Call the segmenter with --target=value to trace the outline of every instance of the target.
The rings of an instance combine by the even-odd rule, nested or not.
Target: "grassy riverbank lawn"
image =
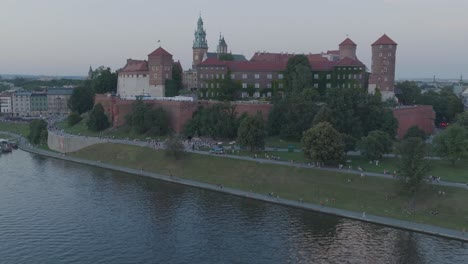
[[[453,167],[450,162],[446,160],[431,160],[431,164],[432,168],[431,175],[439,177],[445,181],[464,183],[468,183],[468,163],[465,161],[459,161]],[[348,156],[347,159],[346,167],[351,166],[355,171],[359,166],[366,172],[383,173],[385,169],[390,173],[397,170],[397,166],[398,158],[382,158],[379,162],[379,166],[374,163],[369,163],[369,160],[361,156]],[[296,162],[308,163],[309,162],[304,156],[303,152],[292,152],[270,151],[264,152],[257,152],[257,156],[264,159],[266,155],[278,157],[283,161],[288,161],[293,160]],[[251,157],[255,154],[247,151],[239,151],[241,152],[234,151],[233,154],[243,156],[247,156]]]
[[[4,131],[22,135],[22,136],[27,137],[29,133],[29,124],[27,123],[22,123],[4,122],[0,122],[0,131]]]
[[[175,161],[165,156],[164,151],[143,147],[106,143],[91,146],[70,155],[86,159],[95,160],[111,164],[150,171],[213,184],[221,184],[225,186],[267,195],[268,193],[273,192],[283,198],[294,200],[302,199],[306,202],[355,211],[417,222],[445,227],[459,230],[468,227],[468,191],[460,188],[454,188],[429,186],[419,193],[414,200],[405,194],[400,193],[400,189],[396,181],[373,177],[366,177],[362,178],[357,175],[343,174],[318,170],[260,163],[256,161],[246,161],[206,155],[188,154],[183,160]],[[438,196],[437,191],[444,191],[446,196]],[[437,210],[439,215],[433,215],[429,212]]]

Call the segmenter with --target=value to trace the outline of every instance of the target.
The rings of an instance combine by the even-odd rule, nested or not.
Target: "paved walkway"
[[[360,213],[346,210],[296,201],[256,193],[248,192],[216,185],[179,178],[174,176],[170,176],[134,169],[102,163],[98,161],[86,160],[36,148],[29,144],[24,138],[15,136],[19,139],[19,144],[20,148],[26,151],[41,155],[98,167],[152,178],[165,181],[204,189],[258,200],[271,203],[320,212],[361,221],[389,226],[395,228],[408,230],[468,242],[468,234],[460,231],[406,221],[372,215],[364,213]]]

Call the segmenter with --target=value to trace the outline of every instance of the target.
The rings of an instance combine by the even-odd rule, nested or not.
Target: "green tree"
[[[456,124],[465,128],[466,129],[468,129],[468,111],[463,111],[465,112],[459,113],[456,117]]]
[[[426,145],[422,139],[418,138],[413,137],[405,139],[401,142],[398,148],[399,155],[398,168],[398,176],[405,187],[407,187],[413,194],[419,189],[422,184],[425,177],[431,170],[430,166],[429,161],[425,159],[426,153],[427,155]]]
[[[404,104],[405,105],[412,105],[417,103],[421,94],[421,90],[414,81],[405,81],[403,82],[396,83],[395,88],[400,91],[396,95],[400,102]]]
[[[75,125],[81,121],[82,119],[80,115],[75,112],[71,112],[67,118],[67,122],[70,127],[74,126]]]
[[[29,129],[28,140],[33,144],[46,144],[47,142],[48,133],[47,128],[47,123],[45,120],[41,119],[34,119],[36,120],[32,120],[29,124]]]
[[[235,100],[238,96],[238,94],[241,89],[241,84],[232,80],[231,78],[231,74],[229,71],[225,76],[225,77],[221,82],[218,98],[216,99],[223,101],[231,101]]]
[[[108,66],[106,69],[103,65],[95,70],[93,74],[93,78],[91,81],[91,87],[94,93],[100,94],[116,92],[117,88],[117,83],[118,77],[116,72],[111,72],[111,70]]]
[[[434,147],[438,155],[450,161],[453,167],[457,161],[466,159],[468,156],[468,133],[465,128],[458,125],[452,125],[444,130],[440,133],[434,138]]]
[[[94,106],[89,115],[89,118],[87,122],[87,126],[89,130],[94,131],[101,131],[109,127],[110,125],[108,118],[105,113],[104,110],[103,106],[99,103]]]
[[[410,127],[407,131],[403,138],[406,139],[411,137],[415,137],[420,138],[423,140],[426,140],[427,136],[425,132],[420,128],[416,125]]]
[[[393,142],[388,134],[382,131],[376,130],[369,133],[367,137],[363,137],[359,143],[358,148],[364,156],[370,160],[378,160],[382,158],[383,154],[389,153],[392,149]]]
[[[312,87],[312,73],[310,63],[308,59],[305,55],[298,55],[291,57],[288,61],[286,69],[284,73],[284,78],[286,86],[286,94],[296,93],[300,93],[303,89]]]
[[[184,151],[185,149],[181,139],[174,135],[171,135],[165,142],[164,144],[166,152],[165,152],[168,157],[175,159],[180,159],[185,156],[184,155]]]
[[[75,112],[80,115],[92,109],[94,104],[94,94],[90,88],[85,86],[81,86],[74,89],[70,98],[68,101],[68,105],[69,109],[73,112]]]
[[[260,114],[253,116],[248,116],[244,118],[240,124],[237,135],[239,135],[237,139],[239,144],[249,148],[250,152],[257,150],[263,150],[265,146],[266,131],[264,122]]]
[[[313,120],[313,126],[319,123],[323,122],[327,122],[331,124],[334,124],[335,122],[332,111],[328,106],[324,104],[319,110],[315,116]]]
[[[144,103],[144,101],[139,99],[135,101],[132,105],[132,110],[126,117],[126,123],[135,133],[140,134],[145,134],[149,135],[158,136],[166,135],[169,131],[169,120],[166,112],[161,108],[154,109],[149,105]]]
[[[436,114],[435,125],[439,126],[441,122],[447,122],[451,123],[455,119],[456,115],[463,112],[463,104],[461,101],[461,99],[456,96],[451,89],[445,88],[438,93],[431,91],[424,93],[421,97],[419,104],[432,105],[434,110]]]
[[[230,139],[236,138],[239,125],[241,119],[237,117],[237,114],[235,110],[235,106],[227,103],[221,103],[219,104],[215,104],[209,107],[199,107],[196,112],[192,115],[192,119],[185,124],[184,130],[184,134],[188,136],[193,135],[205,136],[213,138]]]
[[[301,140],[305,158],[312,160],[328,165],[335,165],[343,161],[345,156],[344,149],[344,145],[343,141],[342,136],[331,124],[327,122],[323,122],[316,125],[310,129],[305,132]]]
[[[310,89],[306,89],[298,94],[292,94],[275,102],[269,116],[267,127],[268,133],[271,135],[278,135],[284,139],[288,139],[299,140],[304,132],[309,129],[320,106],[316,101],[318,96],[318,91]]]

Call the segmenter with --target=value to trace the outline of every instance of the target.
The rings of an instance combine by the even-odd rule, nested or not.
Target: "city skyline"
[[[309,1],[297,1],[287,10],[281,1],[261,1],[254,3],[242,0],[233,4],[227,1],[212,1],[206,0],[184,3],[185,7],[181,8],[179,3],[139,0],[129,3],[121,1],[66,1],[50,0],[39,3],[29,0],[20,2],[6,0],[0,14],[2,45],[0,56],[0,74],[77,75],[85,75],[90,65],[94,67],[104,65],[116,70],[124,66],[122,62],[129,58],[142,59],[160,45],[172,54],[175,60],[180,60],[185,70],[191,67],[193,34],[200,11],[204,21],[210,51],[215,51],[220,32],[224,35],[230,51],[245,55],[249,60],[256,51],[297,53],[318,53],[337,49],[340,42],[349,36],[357,45],[357,55],[370,70],[371,44],[384,33],[388,35],[399,44],[397,54],[396,78],[428,78],[435,75],[439,78],[459,78],[461,74],[468,77],[468,54],[461,52],[468,42],[468,34],[462,34],[464,28],[468,27],[468,19],[463,17],[463,11],[468,7],[468,3],[458,0],[453,0],[442,3],[435,1],[409,0],[347,1],[339,0],[328,3],[313,3]]]

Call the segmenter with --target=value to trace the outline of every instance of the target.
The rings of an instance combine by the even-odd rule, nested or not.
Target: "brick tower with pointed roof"
[[[386,100],[394,97],[395,71],[396,55],[397,43],[395,42],[385,34],[382,36],[372,44],[372,60],[371,73],[369,81],[369,92],[374,94],[375,89],[379,89],[382,95],[382,100]]]
[[[357,46],[350,38],[346,38],[343,42],[339,44],[339,51],[340,59],[342,59],[346,57],[350,58],[354,60],[356,59],[356,50]]]
[[[150,91],[148,91],[150,95],[157,96],[165,96],[165,85],[166,79],[172,79],[172,67],[174,63],[173,59],[171,54],[161,47],[160,47],[148,55],[148,63],[149,85]]]

